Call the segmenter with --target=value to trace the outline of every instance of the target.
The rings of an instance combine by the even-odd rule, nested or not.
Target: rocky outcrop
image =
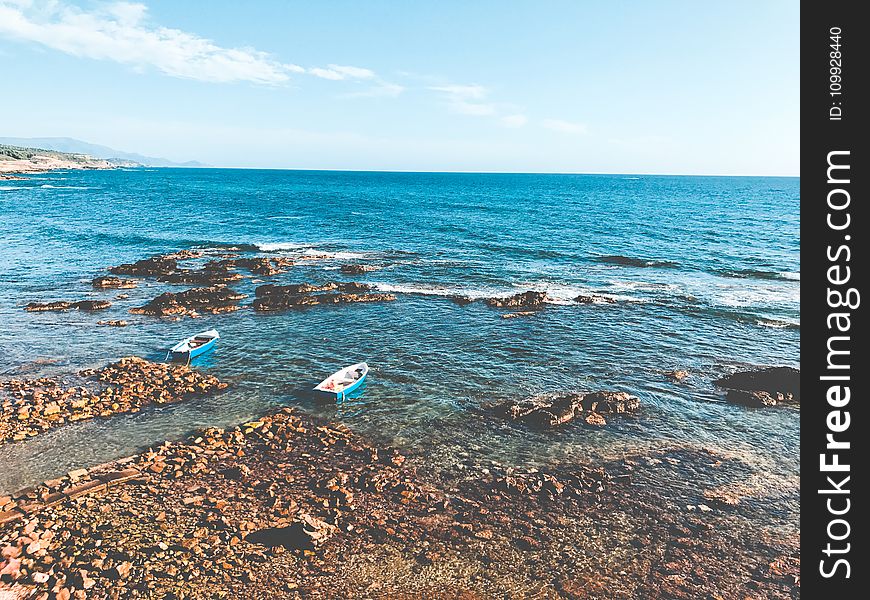
[[[0,441],[20,440],[67,423],[121,413],[136,412],[147,405],[177,402],[192,396],[210,394],[227,387],[213,376],[203,374],[184,366],[155,363],[136,357],[128,357],[97,370],[86,370],[78,374],[88,382],[97,382],[96,386],[67,386],[54,379],[45,378],[33,380],[9,380],[0,382]]]
[[[527,291],[504,298],[489,298],[484,300],[488,306],[500,308],[541,308],[550,299],[545,292],[531,291]]]
[[[203,285],[209,286],[229,283],[243,279],[241,274],[231,270],[228,265],[220,261],[210,261],[199,269],[179,269],[167,274],[157,276],[157,280],[165,283],[180,284]]]
[[[253,307],[256,311],[263,312],[282,311],[300,307],[329,304],[343,304],[347,303],[391,301],[396,299],[393,294],[367,293],[372,289],[369,285],[352,282],[344,283],[338,282],[329,282],[317,285],[305,283],[286,285],[273,285],[269,284],[260,286],[255,291],[256,298],[253,303]]]
[[[757,407],[774,406],[781,403],[800,403],[800,370],[789,367],[771,367],[762,369],[736,372],[716,380],[714,384],[727,391],[726,397],[728,401],[744,405]]]
[[[137,281],[113,276],[101,276],[93,279],[92,282],[93,287],[99,289],[129,289],[137,287]]]
[[[639,399],[625,392],[607,391],[588,393],[548,394],[534,397],[517,402],[508,402],[492,407],[494,413],[509,420],[521,422],[534,427],[552,428],[576,419],[582,419],[589,425],[602,426],[607,424],[604,416],[637,412],[640,405]]]
[[[83,301],[57,301],[45,303],[35,302],[31,302],[25,306],[25,310],[29,312],[58,311],[74,310],[93,311],[106,309],[111,306],[111,302],[104,300],[85,300]]]
[[[275,257],[271,258],[265,257],[254,257],[250,258],[238,258],[231,260],[221,261],[228,266],[246,269],[253,274],[263,276],[270,276],[283,273],[295,264],[293,260],[283,257]]]
[[[190,289],[182,292],[174,293],[168,292],[161,294],[142,307],[130,309],[131,314],[137,314],[157,316],[170,316],[174,315],[183,316],[195,316],[201,312],[215,314],[238,310],[240,301],[247,296],[237,292],[225,286],[217,285],[208,287]]]
[[[111,267],[107,270],[114,275],[126,275],[152,277],[163,275],[169,275],[175,272],[178,268],[177,259],[170,255],[158,255],[131,263],[126,263],[116,266]]]

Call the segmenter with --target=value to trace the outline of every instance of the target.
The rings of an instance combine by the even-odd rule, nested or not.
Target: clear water
[[[81,465],[112,459],[202,426],[233,424],[285,403],[343,422],[358,431],[427,454],[445,466],[467,459],[522,464],[586,460],[664,446],[706,447],[740,457],[751,466],[769,494],[784,496],[786,521],[797,522],[799,412],[795,409],[753,410],[727,404],[709,382],[732,368],[750,365],[799,365],[799,179],[754,178],[313,172],[161,169],[54,173],[0,184],[0,376],[31,376],[67,372],[134,354],[158,360],[172,343],[193,332],[216,326],[223,336],[216,351],[197,365],[233,383],[230,391],[215,397],[67,427],[26,442],[0,446],[0,491],[31,483]],[[113,298],[118,291],[94,291],[88,281],[109,266],[183,248],[245,243],[282,256],[329,255],[324,259],[303,262],[275,282],[353,280],[369,282],[398,295],[397,302],[312,308],[281,314],[257,315],[251,310],[178,322],[129,315],[126,311],[173,287],[147,281],[99,313],[25,313],[22,305],[35,300]],[[579,425],[543,434],[489,420],[473,409],[484,403],[558,389],[626,389],[642,398],[642,412],[596,431]],[[338,407],[316,405],[305,392],[324,375],[361,359],[373,366],[363,397]],[[504,320],[501,311],[476,303],[461,308],[446,297],[452,293],[480,297],[528,290],[547,290],[556,301],[538,316]],[[575,305],[569,299],[590,292],[614,296],[617,304]],[[337,267],[350,261],[383,267],[361,276],[342,276]],[[683,383],[667,382],[660,370],[686,368],[693,375]],[[127,328],[98,327],[97,320],[119,318],[134,322]],[[642,259],[643,266],[614,262],[613,255]],[[252,295],[257,283],[247,280],[234,287]]]

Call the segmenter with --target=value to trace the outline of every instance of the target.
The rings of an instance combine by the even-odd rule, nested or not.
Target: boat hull
[[[314,388],[314,393],[324,398],[339,401],[343,400],[352,395],[363,387],[367,378],[368,372],[368,366],[364,363],[360,364],[365,368],[361,377],[339,391],[335,391],[323,389],[318,386]],[[320,385],[323,385],[323,381]]]
[[[207,342],[191,349],[179,350],[170,350],[169,355],[170,359],[174,361],[188,361],[212,350],[220,338],[216,335]]]

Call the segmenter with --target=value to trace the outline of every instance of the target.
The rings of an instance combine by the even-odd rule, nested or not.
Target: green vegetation
[[[66,153],[38,148],[32,148],[13,146],[0,144],[0,160],[27,160],[31,159],[35,156],[46,156],[76,162],[86,162],[94,159],[86,155]]]

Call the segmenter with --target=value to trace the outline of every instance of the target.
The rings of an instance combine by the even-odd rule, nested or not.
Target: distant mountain
[[[124,152],[105,146],[94,144],[71,138],[60,137],[38,138],[22,138],[0,137],[0,144],[32,148],[38,148],[60,152],[78,154],[86,154],[94,158],[109,159],[119,159],[147,166],[160,167],[201,167],[208,166],[197,161],[175,162],[164,158],[144,156],[136,153]]]

